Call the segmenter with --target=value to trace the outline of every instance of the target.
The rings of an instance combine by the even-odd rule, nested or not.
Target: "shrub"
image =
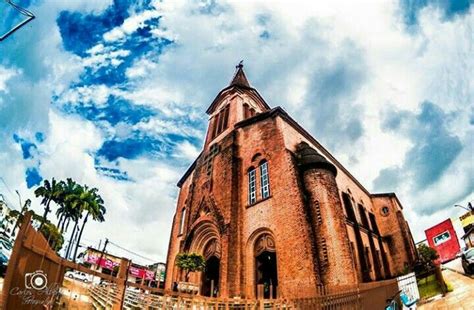
[[[189,279],[189,274],[192,272],[200,271],[204,270],[206,264],[205,260],[203,256],[195,253],[179,253],[177,256],[177,263],[176,263],[178,267],[185,271],[185,277],[186,283]]]

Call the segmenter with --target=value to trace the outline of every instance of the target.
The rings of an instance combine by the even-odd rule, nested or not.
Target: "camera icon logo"
[[[32,273],[26,273],[25,276],[25,287],[28,289],[42,290],[42,289],[46,288],[47,284],[47,277],[45,273],[41,270],[38,270]]]

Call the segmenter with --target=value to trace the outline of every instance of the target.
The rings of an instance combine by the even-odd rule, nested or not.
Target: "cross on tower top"
[[[243,61],[242,59],[236,67],[236,72],[230,84],[230,86],[239,86],[250,87],[250,85],[243,70]]]

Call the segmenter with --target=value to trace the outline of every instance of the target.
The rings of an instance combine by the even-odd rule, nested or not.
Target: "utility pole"
[[[98,268],[102,267],[101,266],[102,260],[107,246],[109,242],[108,238],[105,238],[104,246],[101,252],[101,255],[98,262]]]

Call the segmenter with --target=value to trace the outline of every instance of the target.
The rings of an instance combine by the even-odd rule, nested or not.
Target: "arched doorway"
[[[255,258],[255,264],[256,296],[259,298],[276,298],[277,296],[278,283],[277,262],[275,244],[273,238],[268,234],[264,234],[257,239],[254,250]]]
[[[201,294],[204,296],[214,297],[218,296],[219,290],[219,283],[220,263],[220,259],[213,255],[206,260],[206,266],[204,271],[202,275],[202,283]]]
[[[201,284],[201,295],[205,296],[214,297],[218,296],[219,292],[220,258],[220,246],[217,239],[212,239],[214,240],[209,241],[204,248],[203,254],[206,260],[206,265],[205,269],[202,273]]]

